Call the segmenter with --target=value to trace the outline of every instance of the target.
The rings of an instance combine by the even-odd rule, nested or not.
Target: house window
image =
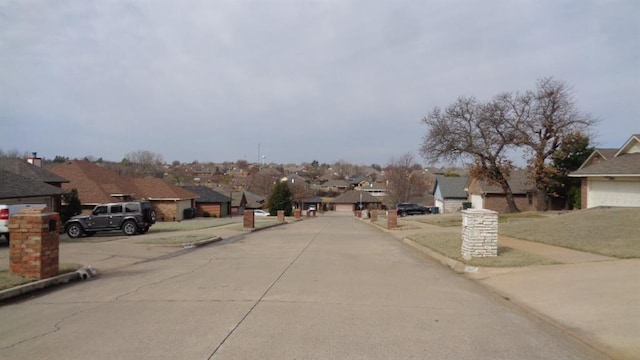
[[[531,205],[533,205],[533,195],[532,193],[528,193],[527,196],[528,200],[528,204]]]

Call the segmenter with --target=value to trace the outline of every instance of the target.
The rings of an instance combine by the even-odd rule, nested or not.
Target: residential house
[[[206,186],[182,186],[187,190],[199,196],[195,201],[196,216],[201,217],[206,213],[213,217],[221,218],[222,217],[227,217],[231,215],[231,197],[222,194]]]
[[[242,215],[245,209],[262,209],[264,205],[266,199],[258,194],[252,193],[248,191],[233,191],[230,193],[231,197],[231,211],[232,215]]]
[[[463,208],[463,203],[467,201],[468,197],[465,188],[468,178],[466,177],[456,177],[436,176],[433,193],[434,199],[434,206],[438,208],[437,213],[453,213],[461,211]]]
[[[500,213],[504,213],[509,212],[509,209],[505,193],[501,186],[471,177],[465,187],[471,203],[471,207],[475,209],[484,209],[496,211]],[[514,199],[515,204],[520,211],[535,211],[537,207],[536,189],[526,170],[514,170],[507,181],[511,189]]]
[[[340,193],[350,189],[350,185],[347,181],[343,180],[328,180],[328,181],[322,184],[320,188],[322,192],[333,192]]]
[[[7,204],[46,204],[49,209],[56,212],[55,207],[61,196],[67,192],[60,188],[32,178],[17,174],[11,171],[0,168],[0,203]]]
[[[610,149],[601,149],[594,151],[579,169],[568,176],[582,178],[581,193],[581,202],[582,208],[590,208],[602,206],[629,207],[640,207],[640,134],[634,134],[615,152]]]
[[[77,189],[79,197],[85,212],[90,211],[95,205],[105,203],[146,199],[152,202],[159,221],[179,221],[183,219],[186,209],[194,208],[197,195],[158,178],[135,178],[123,175],[116,170],[85,161],[71,161],[51,167],[50,171],[59,176],[69,179],[69,183],[63,184],[63,189],[69,191],[73,188]]]
[[[336,212],[341,213],[351,213],[356,210],[373,209],[382,209],[382,202],[379,198],[375,197],[364,191],[353,190],[349,190],[333,199],[332,203]]]
[[[0,158],[0,169],[19,176],[19,178],[3,174],[2,178],[4,182],[1,190],[6,197],[2,198],[2,203],[9,204],[29,202],[30,203],[47,204],[48,208],[55,212],[60,212],[61,208],[61,197],[68,191],[62,191],[62,184],[68,183],[68,180],[42,168],[41,159],[34,157],[26,161],[19,158]],[[34,189],[31,194],[28,189]],[[19,183],[13,183],[17,181],[22,181]],[[48,185],[42,187],[40,184]],[[52,189],[56,187],[59,191]],[[23,180],[27,179],[31,181]]]

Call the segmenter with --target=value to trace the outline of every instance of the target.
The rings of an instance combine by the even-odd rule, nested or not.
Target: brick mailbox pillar
[[[245,210],[243,214],[243,228],[246,229],[254,229],[255,227],[255,216],[253,210]]]
[[[295,219],[301,219],[301,215],[302,213],[300,209],[295,209],[294,213],[295,215]]]
[[[285,222],[285,214],[284,210],[279,210],[278,209],[277,214],[278,223],[282,223],[281,224]]]
[[[372,222],[376,222],[378,219],[378,214],[377,210],[371,210],[370,213],[370,221]]]
[[[10,272],[20,276],[41,279],[57,276],[59,268],[59,232],[61,225],[59,214],[54,212],[49,212],[46,207],[29,207],[23,209],[9,218],[10,244]]]
[[[462,243],[461,252],[464,259],[468,259],[480,257],[494,257],[498,255],[498,213],[494,211],[481,209],[468,209],[462,211]]]
[[[387,213],[387,229],[395,229],[398,227],[397,212],[394,210],[388,210]]]

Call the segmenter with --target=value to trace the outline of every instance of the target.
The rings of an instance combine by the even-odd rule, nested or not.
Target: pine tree
[[[270,215],[277,215],[277,210],[284,210],[286,216],[292,216],[292,195],[287,183],[285,182],[278,182],[274,187],[271,196],[269,200],[269,209]]]

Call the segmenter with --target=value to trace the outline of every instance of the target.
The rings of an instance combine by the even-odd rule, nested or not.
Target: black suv
[[[70,238],[76,238],[84,235],[91,236],[100,231],[122,230],[125,235],[129,235],[142,234],[147,232],[152,224],[156,223],[156,215],[152,205],[149,201],[133,201],[129,202],[112,203],[97,205],[89,215],[78,215],[71,218],[65,225],[65,231]]]
[[[424,206],[412,203],[399,203],[397,206],[397,213],[399,216],[403,216],[421,214],[430,214],[431,212],[429,208]]]

